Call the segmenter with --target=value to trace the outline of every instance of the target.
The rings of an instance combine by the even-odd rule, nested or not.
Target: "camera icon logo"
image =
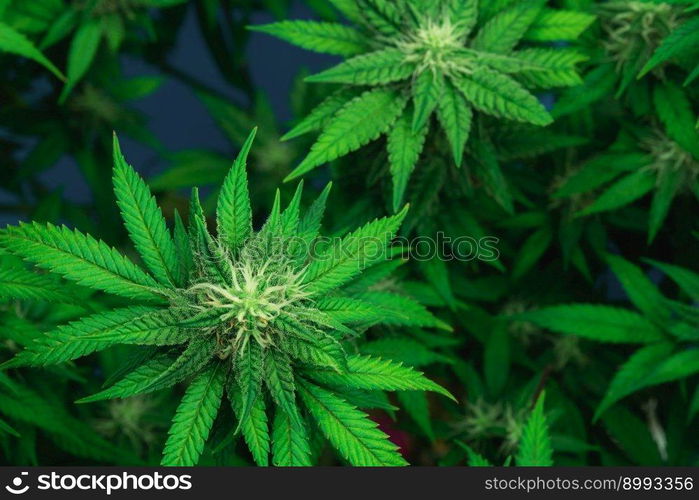
[[[16,495],[20,495],[26,493],[29,489],[29,484],[22,487],[23,481],[23,476],[28,476],[28,472],[21,472],[20,476],[15,477],[12,481],[12,484],[5,486],[5,489],[12,494]]]

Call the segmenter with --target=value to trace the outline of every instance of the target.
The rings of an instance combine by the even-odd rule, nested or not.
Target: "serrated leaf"
[[[424,366],[436,363],[445,363],[450,364],[454,361],[449,357],[434,351],[418,341],[407,338],[383,338],[362,343],[360,350],[362,354],[374,356],[401,362],[414,367]]]
[[[372,264],[387,259],[387,246],[396,233],[407,212],[407,207],[398,214],[371,222],[346,236],[338,243],[331,246],[321,254],[317,256],[309,266],[304,276],[303,281],[307,292],[313,295],[318,295],[327,292],[340,286],[358,274],[364,268]]]
[[[652,371],[673,353],[674,348],[672,344],[664,342],[643,347],[634,353],[618,370],[611,382],[602,400],[596,409],[594,419],[598,419],[608,408],[624,397],[644,387],[644,382]]]
[[[663,40],[640,72],[638,78],[642,77],[659,65],[691,49],[695,49],[699,42],[699,17],[695,17],[690,19],[674,30],[666,37]]]
[[[239,421],[238,425],[246,442],[255,462],[258,466],[265,467],[269,465],[270,442],[269,428],[264,398],[258,397],[253,401],[252,405],[247,412],[248,415],[241,424],[240,420],[244,411],[243,407],[244,403],[243,400],[244,396],[237,390],[229,389],[229,398],[231,399],[234,412]]]
[[[336,23],[298,20],[294,21],[287,20],[280,22],[265,25],[249,26],[249,29],[266,33],[308,50],[328,54],[344,56],[350,56],[363,53],[367,50],[366,39],[361,33],[351,27]]]
[[[166,286],[173,288],[182,281],[176,254],[174,242],[167,228],[164,217],[149,189],[143,180],[125,160],[120,148],[116,133],[113,137],[114,170],[113,174],[114,190],[124,223],[135,246],[147,267],[159,282]]]
[[[174,358],[168,355],[162,354],[158,354],[139,366],[108,388],[100,392],[76,401],[78,403],[86,403],[118,398],[125,398],[137,394],[155,391],[157,388],[152,385],[152,381],[155,379],[172,365]]]
[[[387,89],[380,88],[365,92],[348,103],[337,113],[324,129],[306,157],[287,177],[285,181],[293,179],[326,162],[333,160],[359,148],[386,132],[400,114],[405,106],[407,99],[394,91]]]
[[[223,395],[225,378],[225,371],[222,364],[218,363],[199,374],[189,385],[173,419],[163,454],[161,465],[168,466],[192,466],[197,464],[206,442],[219,409]]]
[[[0,22],[0,51],[7,52],[25,57],[34,61],[40,64],[53,73],[53,74],[60,79],[64,81],[65,77],[59,69],[48,59],[44,55],[28,38],[4,22]]]
[[[453,158],[457,166],[461,166],[463,159],[463,152],[471,130],[473,113],[464,96],[449,82],[445,82],[443,90],[443,94],[438,103],[437,114],[439,120],[451,146]]]
[[[264,357],[264,380],[269,392],[277,406],[300,426],[302,424],[296,403],[295,392],[294,374],[289,357],[283,352],[277,349],[273,349]]]
[[[411,76],[415,68],[414,64],[406,62],[402,51],[389,48],[356,56],[343,62],[338,65],[306,78],[306,82],[341,83],[359,85],[380,85],[404,80]]]
[[[699,132],[692,126],[695,120],[695,116],[692,103],[685,91],[675,84],[669,82],[654,87],[653,100],[657,114],[664,126],[668,136],[699,161]]]
[[[235,367],[236,380],[241,398],[239,407],[236,413],[238,418],[238,424],[236,429],[236,433],[246,424],[256,400],[262,397],[260,393],[266,356],[258,342],[251,340],[246,347],[237,357]]]
[[[347,363],[347,372],[338,372],[318,369],[306,372],[308,376],[319,382],[333,386],[348,387],[359,389],[397,391],[407,390],[430,391],[438,393],[455,401],[454,397],[445,389],[428,379],[420,372],[411,368],[389,360],[362,355],[348,356]]]
[[[427,124],[432,113],[436,108],[439,102],[443,92],[444,82],[444,78],[441,73],[425,70],[418,75],[412,85],[412,90],[414,110],[411,127],[414,133],[420,132]]]
[[[69,288],[53,277],[48,275],[41,275],[20,267],[16,268],[8,268],[4,269],[0,269],[0,300],[8,300],[12,299],[27,300],[35,300],[52,302],[73,303],[77,303],[78,299]]]
[[[492,467],[491,463],[481,455],[475,452],[471,447],[459,440],[455,440],[456,444],[460,446],[466,453],[467,457],[467,463],[469,467]]]
[[[411,119],[413,115],[408,107],[401,117],[396,121],[388,134],[387,145],[391,175],[393,180],[393,191],[392,200],[394,212],[398,212],[403,202],[404,194],[410,177],[417,163],[423,148],[428,129],[424,125],[415,132],[411,125]]]
[[[660,330],[643,316],[628,310],[604,305],[582,304],[571,304],[546,307],[518,315],[517,318],[532,322],[544,328],[560,333],[575,335],[598,341],[612,343],[648,343],[662,340],[663,336]]]
[[[665,299],[656,286],[650,279],[641,269],[630,262],[620,257],[613,255],[608,255],[605,259],[610,266],[611,270],[620,282],[631,302],[642,312],[650,318],[656,320],[659,324],[663,324],[668,319],[670,312],[665,305]]]
[[[480,111],[497,117],[544,126],[551,123],[552,119],[542,104],[527,90],[520,84],[508,76],[482,66],[474,69],[472,73],[459,79],[454,82],[456,86],[463,94],[470,104]]]
[[[354,466],[402,466],[408,464],[397,451],[397,447],[389,441],[388,436],[378,429],[376,423],[370,420],[367,415],[334,394],[313,384],[300,380],[299,385],[299,393],[309,411],[326,437],[341,454],[347,460]]]
[[[333,115],[341,109],[353,99],[360,94],[355,88],[349,87],[339,89],[327,97],[287,133],[280,139],[285,141],[313,131],[321,130],[331,119]]]
[[[524,0],[508,8],[504,9],[487,22],[476,35],[471,44],[474,49],[487,52],[500,53],[509,53],[522,38],[539,15],[546,0]]]
[[[85,286],[132,299],[160,302],[163,298],[157,293],[158,283],[129,260],[104,243],[76,230],[70,230],[64,226],[58,227],[49,223],[45,224],[32,223],[27,225],[21,222],[19,226],[10,226],[0,232],[0,246],[44,269],[57,273],[70,280]]]
[[[248,189],[246,166],[247,157],[256,133],[257,129],[253,129],[243,145],[222,185],[217,204],[217,225],[219,237],[226,242],[231,251],[236,251],[252,232],[252,214]]]
[[[551,440],[548,426],[544,412],[544,405],[545,393],[541,393],[532,412],[529,416],[525,424],[519,444],[518,452],[516,458],[517,466],[552,466],[553,464]]]
[[[81,357],[119,343],[145,345],[172,345],[185,342],[191,334],[180,326],[186,315],[181,311],[133,306],[88,316],[64,326],[60,326],[38,338],[16,357],[15,363],[42,366],[61,363]]]
[[[279,327],[289,333],[284,340],[280,347],[291,357],[308,364],[323,367],[330,367],[338,371],[343,370],[346,364],[346,356],[341,344],[328,335],[321,333],[314,334],[304,332],[277,321]]]
[[[297,422],[290,418],[286,412],[278,409],[275,413],[273,422],[272,441],[272,447],[273,465],[280,467],[290,467],[311,466],[311,452],[308,441],[307,431],[303,422]]]
[[[544,9],[532,24],[524,36],[528,40],[543,42],[552,41],[572,41],[577,39],[595,20],[595,16],[584,12],[565,10]]]
[[[478,0],[449,0],[446,2],[446,10],[451,22],[455,25],[457,32],[462,36],[468,35],[475,26],[478,19]]]
[[[625,176],[618,180],[597,197],[597,199],[578,213],[580,215],[588,215],[599,212],[613,210],[626,205],[642,197],[654,188],[656,181],[654,172],[648,169],[642,169]]]

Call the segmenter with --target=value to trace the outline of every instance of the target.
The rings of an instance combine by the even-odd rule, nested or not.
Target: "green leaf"
[[[656,182],[656,178],[653,170],[642,169],[627,175],[618,180],[597,197],[597,199],[577,214],[582,215],[588,215],[599,212],[613,210],[626,205],[642,197],[654,188]]]
[[[229,398],[231,399],[234,412],[239,420],[238,426],[241,430],[242,434],[255,462],[258,466],[265,467],[269,465],[270,442],[269,427],[266,412],[266,405],[263,397],[257,397],[247,412],[248,415],[241,424],[240,419],[244,412],[243,405],[243,395],[235,389],[231,396],[231,389],[229,389]]]
[[[76,401],[78,403],[86,403],[117,398],[124,398],[139,394],[156,391],[159,387],[152,386],[152,381],[155,379],[171,366],[174,360],[172,357],[164,354],[160,354],[154,356],[150,359],[130,372],[123,378],[110,387],[100,392]]]
[[[44,366],[73,360],[116,344],[161,345],[173,345],[185,342],[192,335],[181,326],[186,316],[182,311],[167,309],[156,309],[137,306],[133,306],[92,315],[59,327],[39,337],[17,356],[16,363],[38,366]]]
[[[329,182],[317,198],[303,216],[299,222],[298,235],[306,244],[310,244],[318,235],[325,210],[328,196],[332,188],[332,182]],[[304,258],[308,256],[303,255]]]
[[[308,376],[324,384],[335,386],[371,390],[401,391],[406,390],[429,391],[435,392],[455,401],[454,397],[445,389],[425,377],[423,373],[393,361],[362,355],[354,355],[347,358],[348,367],[346,372],[336,372],[328,370],[317,369],[307,372]]]
[[[95,17],[88,20],[78,28],[73,38],[68,52],[67,75],[67,80],[59,99],[59,102],[63,103],[73,89],[86,73],[90,66],[97,52],[103,32],[103,26],[98,17]]]
[[[336,83],[341,83],[357,85],[379,85],[404,80],[411,76],[415,68],[414,64],[406,63],[404,53],[398,49],[389,48],[356,56],[343,62],[338,65],[316,74],[307,77],[305,81],[309,82]]]
[[[471,44],[474,49],[481,51],[506,54],[512,50],[522,38],[539,15],[546,0],[524,0],[508,8],[504,9],[486,23],[476,35]]]
[[[313,384],[299,380],[299,392],[306,406],[325,436],[348,462],[355,466],[402,466],[408,464],[397,451],[397,448],[367,415],[334,394]]]
[[[188,387],[175,415],[163,453],[162,466],[192,466],[196,465],[203,450],[219,409],[223,394],[226,375],[222,364],[218,363],[197,375]]]
[[[303,422],[298,422],[289,417],[287,413],[281,410],[277,410],[273,421],[272,442],[272,448],[273,464],[278,467],[292,467],[311,466],[311,452],[308,440],[307,431]]]
[[[668,309],[665,305],[665,300],[663,296],[655,285],[640,268],[620,257],[612,255],[607,255],[606,260],[612,271],[619,280],[632,303],[642,312],[650,318],[656,320],[659,324],[663,324],[668,318],[670,313]]]
[[[642,77],[659,65],[690,50],[695,49],[699,43],[699,17],[695,17],[690,19],[674,30],[664,39],[647,62],[639,74],[638,78]]]
[[[548,49],[532,48],[516,52],[517,59],[530,66],[530,68],[524,68],[518,75],[526,85],[540,88],[571,87],[581,85],[583,81],[576,67],[580,63],[588,60],[587,56],[573,49]]]
[[[113,137],[114,167],[113,178],[115,195],[126,227],[133,242],[146,265],[160,283],[171,288],[182,282],[174,242],[168,230],[162,213],[149,189],[143,180],[125,160],[121,151],[116,133]]]
[[[593,340],[610,343],[648,343],[663,340],[663,335],[658,328],[642,316],[629,310],[603,305],[581,304],[571,304],[547,307],[517,315],[517,319],[530,321],[541,327],[560,333],[575,335]]]
[[[436,108],[442,95],[444,86],[444,79],[443,74],[425,70],[416,77],[412,87],[414,110],[411,128],[414,133],[420,132],[427,124],[432,113]]]
[[[450,364],[454,361],[449,357],[434,351],[418,341],[407,338],[382,338],[362,343],[360,347],[361,353],[373,356],[386,358],[405,363],[407,365],[415,367],[424,366],[436,363],[443,363]]]
[[[699,161],[699,133],[693,126],[695,119],[692,102],[684,90],[670,82],[654,87],[653,100],[657,114],[666,129],[668,137],[680,145],[683,149],[692,154],[695,159]]]
[[[396,396],[402,408],[415,422],[428,439],[434,442],[435,438],[434,431],[429,411],[429,402],[426,393],[415,391],[397,391]]]
[[[25,57],[34,61],[40,64],[50,71],[61,80],[65,80],[65,76],[61,72],[51,61],[47,59],[39,49],[24,35],[5,23],[0,22],[0,51],[7,52]]]
[[[43,275],[35,273],[21,267],[13,268],[8,268],[4,269],[0,268],[0,301],[13,299],[26,300],[35,300],[52,302],[73,303],[77,303],[78,299],[71,291],[69,287],[67,287],[54,277],[49,275]]]
[[[689,270],[676,265],[668,264],[649,259],[645,259],[655,267],[659,269],[677,283],[682,290],[689,295],[690,298],[695,301],[699,301],[699,275]]]
[[[331,119],[333,115],[341,109],[353,99],[358,96],[358,92],[355,88],[350,87],[339,89],[327,97],[319,104],[305,117],[280,139],[284,141],[303,135],[310,132],[323,129]]]
[[[302,425],[296,404],[294,375],[290,360],[285,353],[277,349],[271,349],[264,358],[264,379],[266,384],[273,399],[277,406],[299,425]]]
[[[261,398],[261,387],[265,362],[265,354],[258,342],[252,340],[248,342],[247,347],[238,354],[235,365],[236,375],[236,379],[241,397],[241,404],[237,412],[238,422],[236,433],[246,424],[256,400]]]
[[[636,464],[647,464],[653,466],[658,466],[662,465],[657,443],[652,439],[651,431],[646,419],[642,419],[622,406],[616,406],[606,411],[601,420],[614,443]]]
[[[158,286],[157,282],[129,260],[104,243],[76,230],[71,231],[64,226],[58,227],[49,223],[45,224],[32,223],[28,224],[21,223],[17,227],[10,226],[0,232],[0,246],[44,269],[57,273],[70,280],[84,286],[133,299],[158,302],[162,300],[161,295],[157,292]]]
[[[388,130],[401,113],[407,101],[405,97],[391,90],[381,88],[365,92],[348,103],[337,113],[324,129],[320,136],[311,148],[310,152],[297,168],[288,175],[285,181],[293,179],[326,162],[333,160],[359,148],[378,137]]]
[[[207,365],[213,357],[217,347],[216,339],[212,336],[196,338],[189,342],[182,353],[161,373],[152,379],[145,387],[141,388],[140,393],[146,392],[150,392],[171,386],[196,373]]]
[[[323,367],[330,367],[339,371],[343,370],[346,364],[346,356],[341,344],[328,335],[321,333],[313,334],[304,332],[277,321],[276,325],[289,334],[284,339],[280,347],[292,357],[298,360],[311,365]]]
[[[595,411],[594,420],[598,419],[608,408],[624,397],[643,388],[651,372],[673,353],[674,348],[672,344],[664,342],[646,346],[636,351],[619,369],[612,380],[602,400]]]
[[[541,393],[533,410],[529,416],[523,430],[516,459],[517,466],[553,466],[553,461],[552,457],[553,453],[548,426],[544,412],[544,405],[545,393]]]
[[[512,271],[512,275],[513,279],[521,279],[528,271],[532,269],[541,258],[549,247],[551,243],[553,235],[550,226],[546,225],[529,236],[521,247],[514,264]]]
[[[217,204],[217,224],[219,237],[226,242],[231,251],[235,251],[239,248],[252,232],[252,214],[248,189],[246,166],[247,157],[256,133],[257,129],[253,129],[242,147],[222,185]]]
[[[476,25],[478,18],[478,0],[447,0],[446,5],[447,12],[451,22],[454,24],[457,31],[461,36],[467,36]]]
[[[450,325],[437,318],[419,303],[409,297],[389,292],[379,291],[367,291],[358,296],[365,302],[372,305],[380,309],[384,317],[380,322],[386,324],[410,326],[435,327],[439,328],[443,330],[453,331]]]
[[[309,21],[300,20],[292,21],[286,21],[265,25],[249,26],[249,29],[266,33],[308,50],[334,55],[349,56],[360,54],[367,50],[366,38],[358,31],[350,27],[337,23]]]
[[[671,169],[673,170],[663,172],[658,179],[659,181],[652,200],[648,224],[649,228],[648,239],[648,243],[651,244],[662,227],[674,199],[682,187],[683,173],[680,169]]]
[[[541,13],[531,25],[524,36],[528,40],[541,42],[560,41],[575,41],[595,20],[595,16],[584,12],[565,10],[544,9]]]
[[[647,166],[652,162],[652,158],[647,155],[638,153],[605,153],[586,162],[566,180],[554,194],[558,198],[591,191],[612,180],[624,172],[639,170]]]
[[[474,451],[471,447],[459,440],[455,440],[456,444],[460,446],[467,454],[467,462],[469,467],[492,467],[492,465],[489,461],[479,454]]]
[[[461,166],[463,159],[463,152],[471,130],[473,113],[463,95],[449,82],[445,82],[443,90],[443,94],[438,103],[437,114],[439,120],[450,144],[455,162],[457,166]]]
[[[398,212],[403,202],[404,195],[407,184],[422,151],[427,133],[427,127],[424,126],[416,131],[412,130],[410,108],[406,108],[402,116],[396,121],[388,135],[387,148],[389,156],[390,171],[393,179],[393,195],[392,199],[394,212]]]
[[[398,214],[373,221],[344,237],[339,243],[332,245],[315,259],[309,266],[304,276],[303,281],[306,286],[304,290],[313,295],[319,295],[338,287],[360,273],[363,268],[387,258],[387,247],[397,231],[407,212],[407,206]]]
[[[544,126],[550,124],[553,120],[544,107],[535,97],[520,84],[511,78],[505,75],[482,66],[474,69],[472,73],[455,81],[455,85],[475,108],[487,114],[502,118]]]

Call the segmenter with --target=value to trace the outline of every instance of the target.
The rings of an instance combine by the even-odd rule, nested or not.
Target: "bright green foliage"
[[[551,441],[544,411],[544,404],[545,394],[541,393],[534,407],[525,424],[516,458],[516,464],[519,466],[553,466]]]
[[[317,238],[327,189],[308,212],[300,212],[301,185],[287,207],[282,211],[278,194],[270,216],[259,231],[253,232],[245,162],[255,135],[253,130],[225,180],[217,204],[217,237],[211,234],[195,189],[192,194],[188,228],[178,223],[172,235],[147,185],[123,159],[118,143],[114,143],[114,189],[128,233],[150,274],[105,244],[74,230],[36,223],[7,228],[0,232],[0,245],[17,256],[86,287],[129,298],[134,304],[85,316],[38,337],[5,366],[47,366],[73,360],[118,344],[155,347],[110,387],[82,402],[141,395],[168,388],[187,379],[187,388],[173,420],[162,461],[166,465],[195,465],[201,456],[225,394],[238,421],[224,423],[231,433],[242,434],[256,463],[266,465],[270,462],[280,465],[310,465],[309,426],[318,426],[344,459],[352,465],[405,465],[396,447],[368,416],[343,397],[341,390],[388,391],[433,391],[453,399],[450,393],[415,370],[384,358],[349,355],[343,342],[360,334],[367,324],[386,323],[405,326],[444,326],[424,308],[408,297],[356,286],[356,279],[364,269],[383,264],[390,258],[389,245],[408,209],[392,217],[375,220],[318,251],[309,245]],[[62,300],[54,282],[38,274],[33,281],[21,273],[4,272],[5,279],[17,281],[15,297]],[[186,253],[192,266],[179,265]],[[394,313],[399,310],[416,311],[416,315]]]
[[[431,128],[430,116],[437,109],[440,124],[450,143],[455,163],[461,166],[464,148],[468,140],[473,111],[499,118],[543,126],[550,124],[553,119],[531,91],[535,89],[575,85],[581,82],[575,66],[586,58],[570,50],[560,50],[549,47],[527,48],[530,44],[553,41],[574,41],[592,23],[594,17],[585,13],[550,9],[543,0],[531,0],[484,9],[476,0],[442,0],[423,4],[409,0],[390,2],[383,0],[354,0],[337,6],[356,25],[351,28],[340,24],[291,21],[253,27],[304,48],[349,57],[342,63],[310,77],[307,81],[373,88],[358,98],[345,97],[343,103],[335,93],[310,113],[328,117],[325,123],[312,129],[303,121],[286,136],[290,138],[320,127],[321,133],[310,153],[287,178],[295,178],[322,164],[356,150],[383,134],[387,134],[389,159],[393,181],[393,208],[397,211],[402,202],[407,182],[421,155],[425,136]]]

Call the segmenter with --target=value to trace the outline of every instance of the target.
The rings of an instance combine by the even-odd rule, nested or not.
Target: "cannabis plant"
[[[5,366],[45,366],[70,361],[117,344],[145,345],[142,354],[124,361],[124,377],[100,393],[81,399],[81,403],[146,394],[188,380],[187,389],[173,421],[163,458],[164,465],[193,465],[198,461],[225,394],[237,419],[227,424],[235,434],[242,433],[257,464],[267,466],[270,449],[276,465],[311,465],[310,429],[319,428],[346,461],[354,465],[402,465],[406,463],[384,433],[343,395],[350,391],[431,390],[451,397],[447,391],[415,371],[391,360],[348,352],[342,341],[354,338],[369,326],[381,323],[418,326],[442,326],[441,322],[408,297],[368,288],[374,283],[359,273],[390,258],[389,244],[406,212],[374,221],[338,240],[317,244],[318,233],[328,194],[329,185],[302,217],[300,213],[302,185],[283,211],[278,192],[271,214],[259,231],[253,232],[246,174],[246,159],[255,134],[253,130],[224,181],[216,208],[216,237],[209,232],[196,189],[192,193],[188,228],[177,217],[172,234],[144,182],[125,161],[114,136],[114,189],[125,225],[149,273],[104,243],[78,231],[49,224],[34,223],[5,228],[0,235],[0,246],[34,264],[88,288],[129,299],[130,305],[84,317],[39,337]]]
[[[595,18],[584,13],[546,8],[546,1],[480,3],[476,0],[458,0],[412,1],[359,0],[331,2],[356,26],[308,21],[286,21],[254,28],[308,49],[348,57],[345,62],[306,79],[310,81],[344,85],[324,101],[286,135],[287,139],[320,129],[321,134],[306,157],[286,179],[293,179],[322,164],[342,156],[385,134],[393,184],[393,208],[399,209],[410,176],[419,160],[430,127],[430,118],[434,111],[451,146],[454,162],[460,167],[472,126],[474,109],[485,115],[542,126],[551,124],[552,118],[532,90],[575,85],[581,83],[575,65],[586,58],[574,50],[542,45],[552,41],[574,41]]]
[[[640,346],[618,370],[595,412],[595,420],[620,400],[644,388],[689,377],[699,372],[699,351],[697,347],[699,317],[695,308],[685,302],[666,298],[648,278],[641,268],[618,256],[608,255],[607,260],[638,312],[613,306],[581,303],[551,306],[520,314],[518,317],[559,333],[577,336],[607,343],[631,344]],[[699,275],[681,267],[663,263],[651,261],[652,265],[661,270],[677,283],[690,302],[697,300]],[[690,420],[699,409],[699,396],[695,394],[688,410]]]
[[[626,205],[654,191],[648,219],[649,242],[653,240],[662,226],[674,199],[681,193],[692,193],[699,198],[699,132],[693,127],[695,119],[690,98],[681,87],[668,83],[655,86],[653,97],[657,116],[646,128],[633,127],[612,146],[607,154],[588,162],[568,176],[557,189],[555,196],[578,196],[608,184],[603,191],[579,209],[579,214],[586,215],[612,210]]]

